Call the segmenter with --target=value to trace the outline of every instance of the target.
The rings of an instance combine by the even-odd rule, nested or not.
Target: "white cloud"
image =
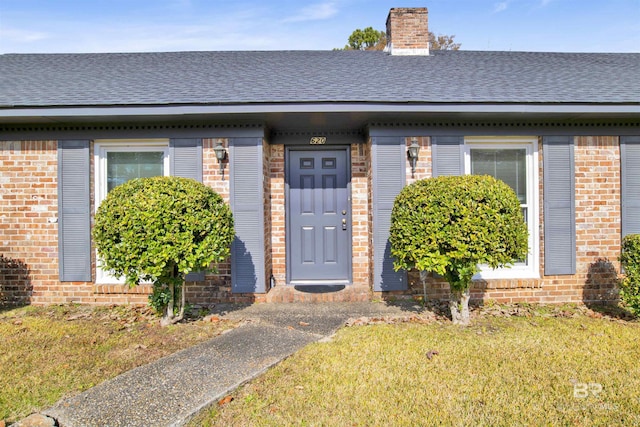
[[[11,28],[0,28],[0,40],[9,40],[13,42],[22,43],[26,43],[38,41],[43,40],[49,38],[49,34],[42,32],[23,30]]]
[[[308,6],[302,9],[296,14],[286,18],[281,22],[297,22],[321,20],[327,19],[337,14],[338,10],[334,2],[325,2]]]
[[[18,53],[26,51],[40,51],[39,45],[50,42],[53,36],[49,33],[40,31],[33,31],[4,27],[0,27],[0,54],[7,53]]]
[[[507,1],[502,1],[504,2],[495,3],[493,12],[495,13],[499,13],[507,9],[509,5],[509,2]]]

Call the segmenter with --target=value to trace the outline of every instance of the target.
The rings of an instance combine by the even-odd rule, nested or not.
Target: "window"
[[[162,151],[106,151],[106,171],[107,193],[115,187],[131,179],[137,178],[159,176],[164,175],[164,161],[165,153]]]
[[[95,204],[96,210],[111,189],[131,179],[145,177],[169,175],[169,144],[167,140],[144,140],[122,141],[104,141],[97,141],[94,148],[95,174]],[[96,270],[96,283],[107,284],[119,284],[124,283],[124,278],[120,279],[116,278],[98,266]]]
[[[484,266],[476,278],[534,278],[539,276],[538,223],[538,184],[537,137],[466,137],[465,142],[465,174],[490,175],[505,182],[514,190],[520,201],[523,214],[528,226],[529,236],[529,254],[527,258],[515,263],[511,268],[504,268],[494,269]]]

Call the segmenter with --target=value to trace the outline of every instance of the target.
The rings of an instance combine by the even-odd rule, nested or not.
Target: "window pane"
[[[471,149],[471,173],[478,175],[489,175],[501,180],[508,184],[516,193],[521,203],[526,204],[526,149]]]
[[[477,175],[489,175],[495,177],[496,173],[496,155],[495,150],[485,150],[475,149],[471,151],[471,173]]]
[[[164,152],[151,152],[146,151],[142,152],[107,152],[107,191],[131,179],[137,178],[159,176],[164,175]]]

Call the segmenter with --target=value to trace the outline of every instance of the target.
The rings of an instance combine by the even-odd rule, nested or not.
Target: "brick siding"
[[[387,38],[393,45],[393,49],[428,49],[428,13],[426,8],[392,8],[387,19]]]
[[[285,166],[284,155],[285,149],[283,145],[271,145],[270,189],[271,193],[269,208],[271,212],[271,254],[273,274],[277,285],[266,295],[266,300],[270,302],[315,302],[338,301],[363,301],[370,300],[370,281],[369,218],[368,189],[369,145],[353,144],[350,149],[351,159],[351,201],[353,277],[352,284],[334,292],[321,293],[305,292],[286,285],[285,190]]]
[[[57,141],[6,141],[0,143],[0,234],[0,303],[20,304],[35,300],[49,302],[50,293],[71,292],[63,289],[58,282],[57,212]]]
[[[620,219],[620,154],[618,137],[575,137],[575,170],[576,234],[577,266],[575,275],[561,276],[544,276],[544,226],[541,227],[539,236],[540,250],[540,279],[509,279],[479,280],[474,282],[471,289],[472,299],[476,301],[490,300],[502,303],[525,302],[559,303],[564,302],[582,302],[589,303],[614,301],[617,297],[616,282],[620,268],[617,259],[620,249],[621,238]],[[429,275],[427,282],[427,299],[448,299],[449,285]],[[421,142],[420,160],[416,173],[416,180],[431,176],[428,167],[431,163],[431,144]],[[539,206],[540,224],[544,224],[542,179],[544,154],[541,139],[539,145]],[[424,293],[418,272],[409,273],[410,293],[416,297]],[[423,155],[426,165],[421,167]],[[410,167],[406,174],[410,178]]]
[[[146,304],[150,286],[97,285],[91,282],[62,282],[58,280],[57,141],[9,141],[0,143],[0,292],[0,303],[11,304],[29,303],[42,304],[73,302],[91,304]],[[540,227],[540,279],[477,281],[472,288],[472,299],[477,300],[548,302],[589,302],[613,300],[617,297],[615,283],[619,269],[617,258],[620,248],[620,160],[619,137],[576,137],[575,142],[575,166],[577,274],[572,276],[544,276],[544,227]],[[241,302],[264,301],[347,301],[420,296],[423,291],[419,276],[415,271],[409,274],[410,289],[406,292],[372,293],[371,208],[371,143],[353,144],[350,149],[353,276],[353,283],[340,291],[324,293],[304,293],[286,285],[285,208],[285,146],[265,141],[263,155],[266,247],[265,252],[266,285],[273,274],[276,286],[265,294],[231,294],[230,262],[219,265],[215,274],[207,274],[204,283],[189,283],[187,296],[190,303],[204,305],[222,301]],[[218,139],[204,139],[203,144],[203,182],[229,200],[228,162],[225,166],[223,181],[213,147]],[[408,160],[406,164],[407,183],[431,176],[431,142],[429,137],[417,137],[421,148],[414,179]],[[428,299],[448,299],[448,284],[429,276],[427,281]],[[542,183],[544,153],[539,142],[539,176]],[[540,224],[543,224],[543,193],[540,187],[539,200]],[[92,163],[91,194],[92,212],[94,212],[94,176]],[[228,148],[228,140],[222,140],[224,147]],[[93,164],[93,143],[90,157]],[[412,138],[406,138],[407,147]]]

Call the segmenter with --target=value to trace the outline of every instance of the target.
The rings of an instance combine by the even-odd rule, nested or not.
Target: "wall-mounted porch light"
[[[227,157],[227,153],[226,149],[222,146],[222,141],[218,140],[217,144],[214,148],[215,154],[219,164],[220,172],[222,176],[222,180],[224,181],[224,161]]]
[[[415,138],[415,137],[411,139],[411,144],[408,148],[408,156],[411,162],[412,178],[415,178],[415,173],[417,161],[419,156],[420,146],[418,145],[417,138]]]

